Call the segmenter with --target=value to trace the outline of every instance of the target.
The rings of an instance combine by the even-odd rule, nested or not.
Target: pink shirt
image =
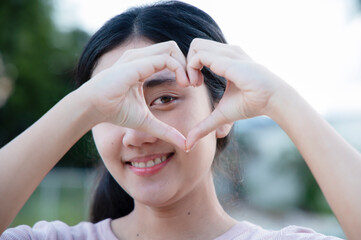
[[[23,225],[13,228],[8,229],[0,236],[0,240],[34,239],[69,240],[99,240],[118,240],[111,229],[110,223],[111,219],[106,219],[95,224],[87,222],[82,222],[74,226],[69,226],[60,221],[49,222],[41,221],[35,224],[33,228]],[[215,239],[216,240],[254,240],[258,239],[267,240],[326,240],[340,239],[339,238],[326,236],[315,232],[313,230],[306,228],[294,226],[289,226],[277,231],[266,230],[249,222],[243,221],[237,224],[225,233]]]

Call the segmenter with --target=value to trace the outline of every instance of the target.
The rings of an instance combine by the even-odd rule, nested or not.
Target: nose
[[[144,144],[148,143],[152,143],[156,142],[158,138],[155,137],[145,132],[140,131],[128,128],[126,128],[125,134],[124,134],[122,142],[125,147],[140,147]]]

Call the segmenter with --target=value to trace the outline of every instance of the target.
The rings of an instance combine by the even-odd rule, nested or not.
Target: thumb
[[[215,130],[220,126],[227,122],[226,119],[222,113],[217,107],[210,115],[191,129],[187,136],[186,145],[186,151],[190,151],[195,145],[199,140],[207,135],[211,132]]]
[[[183,150],[185,150],[185,144],[186,140],[184,136],[176,129],[165,123],[161,121],[152,115],[151,115],[146,118],[146,119],[140,128],[141,130],[150,134],[158,138],[168,142],[172,143],[178,147]]]

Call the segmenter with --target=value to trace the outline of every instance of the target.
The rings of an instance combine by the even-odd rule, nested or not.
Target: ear
[[[227,123],[222,125],[216,129],[216,137],[218,138],[222,138],[226,137],[229,133],[233,125],[233,123]]]

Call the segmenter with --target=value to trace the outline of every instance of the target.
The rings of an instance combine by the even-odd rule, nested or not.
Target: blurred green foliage
[[[45,209],[51,212],[44,212],[44,203],[41,198],[41,189],[37,188],[34,192],[21,210],[11,224],[10,227],[14,227],[25,224],[25,225],[32,226],[39,221],[51,221],[60,220],[70,225],[70,226],[78,224],[79,222],[87,220],[87,209],[84,205],[83,197],[85,193],[83,189],[60,188],[60,196],[59,200],[58,205],[52,203],[48,204],[49,206]],[[50,214],[55,211],[57,214]]]
[[[299,190],[302,194],[295,206],[306,211],[310,212],[327,213],[331,215],[332,211],[319,186],[307,165],[305,161],[299,152],[296,147],[292,147],[281,153],[281,164],[277,170],[280,171],[293,171],[301,185]]]
[[[13,91],[6,104],[0,110],[0,148],[23,131],[38,119],[57,102],[74,88],[74,71],[77,61],[82,49],[89,37],[87,33],[79,29],[63,32],[59,30],[52,20],[52,1],[32,0],[9,0],[0,2],[0,53],[3,60],[6,74],[13,80]],[[94,157],[89,154],[88,146],[91,142],[89,134],[70,150],[69,152],[59,164],[64,166],[68,165],[82,167],[89,165]]]

